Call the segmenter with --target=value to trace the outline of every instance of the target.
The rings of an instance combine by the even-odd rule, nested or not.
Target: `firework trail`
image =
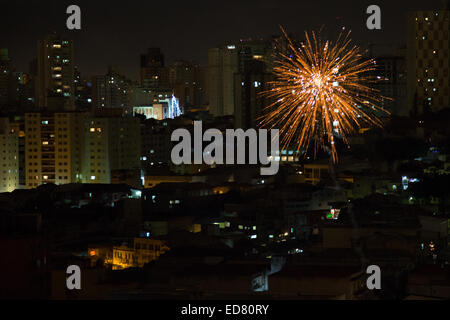
[[[274,61],[273,72],[276,80],[270,83],[270,89],[261,94],[273,102],[264,110],[264,114],[261,118],[260,126],[279,129],[283,148],[296,144],[297,152],[301,149],[307,153],[312,144],[315,156],[319,148],[331,152],[333,161],[337,163],[338,155],[335,144],[337,136],[342,138],[343,142],[348,145],[348,137],[356,133],[363,126],[382,126],[382,122],[372,111],[381,111],[387,114],[389,113],[376,105],[384,98],[377,91],[371,88],[370,84],[379,81],[372,75],[377,63],[373,60],[364,60],[357,46],[351,46],[350,32],[345,35],[341,33],[335,44],[329,41],[323,42],[314,31],[311,36],[305,31],[305,42],[301,43],[299,49],[295,46],[282,27],[281,29],[288,44],[288,49],[286,53],[279,49],[274,54]]]

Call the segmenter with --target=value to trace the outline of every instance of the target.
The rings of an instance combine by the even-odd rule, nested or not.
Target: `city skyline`
[[[220,301],[242,301],[232,306],[233,315],[253,316],[265,309],[273,317],[277,300],[294,300],[297,315],[301,300],[374,300],[442,300],[450,298],[450,98],[450,0],[377,1],[256,1],[130,2],[125,3],[18,0],[0,6],[0,254],[0,299],[75,300],[144,300],[152,315],[161,299],[191,301],[168,309],[167,319],[193,315],[229,315],[229,305],[219,307]],[[202,307],[210,299],[218,302],[213,308]],[[263,306],[245,302],[263,300]]]
[[[124,73],[135,81],[139,79],[139,54],[151,47],[160,47],[169,64],[179,60],[189,60],[206,66],[209,49],[225,43],[251,38],[256,39],[279,35],[279,24],[291,32],[302,35],[304,31],[318,30],[323,27],[330,33],[337,33],[342,26],[352,30],[353,41],[364,47],[370,43],[400,46],[406,45],[407,12],[413,10],[438,10],[442,8],[441,0],[430,1],[426,3],[417,0],[395,2],[377,1],[382,11],[382,31],[369,31],[364,24],[368,16],[365,12],[371,1],[356,1],[346,0],[338,4],[316,1],[312,4],[285,1],[282,7],[269,1],[237,3],[232,1],[224,5],[211,4],[201,1],[190,3],[178,3],[169,9],[162,4],[141,3],[124,8],[114,4],[78,2],[82,13],[82,29],[78,31],[68,31],[65,26],[67,1],[51,1],[44,3],[24,1],[21,6],[14,4],[5,4],[5,10],[9,14],[1,17],[0,47],[9,49],[15,68],[21,71],[28,72],[30,62],[36,54],[36,41],[53,32],[61,34],[75,41],[75,62],[82,74],[91,76],[104,73],[109,65],[119,65]],[[314,15],[303,14],[313,10]]]

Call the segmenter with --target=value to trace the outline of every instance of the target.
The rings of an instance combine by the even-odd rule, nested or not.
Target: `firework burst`
[[[381,120],[372,113],[377,110],[388,113],[376,105],[383,99],[377,91],[368,86],[377,80],[371,75],[376,66],[374,60],[364,60],[361,55],[357,46],[351,46],[350,33],[345,35],[341,34],[335,44],[328,41],[322,42],[319,36],[313,32],[311,36],[305,31],[305,42],[300,44],[300,49],[296,47],[283,29],[282,30],[288,44],[287,53],[280,51],[274,53],[275,57],[273,71],[276,80],[270,83],[270,89],[262,94],[274,102],[265,109],[260,122],[260,126],[280,129],[282,148],[295,144],[298,152],[301,149],[306,152],[313,146],[315,156],[319,148],[329,151],[332,155],[334,163],[338,160],[338,155],[335,142],[337,137],[342,138],[343,142],[348,145],[348,137],[356,132],[363,126],[382,126]]]

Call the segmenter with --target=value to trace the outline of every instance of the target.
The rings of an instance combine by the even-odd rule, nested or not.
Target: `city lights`
[[[450,0],[442,1],[442,8],[431,1],[381,1],[372,5],[339,1],[244,1],[103,3],[97,0],[69,6],[53,1],[4,2],[0,26],[0,299],[7,301],[2,313],[17,317],[24,308],[42,316],[81,313],[77,318],[96,317],[128,318],[139,317],[134,307],[121,306],[121,301],[144,300],[145,317],[166,319],[217,318],[279,319],[321,314],[367,316],[352,309],[340,312],[340,301],[327,308],[310,301],[450,300]],[[60,312],[40,310],[43,301],[113,301],[113,308],[91,305],[85,311],[81,302]],[[372,308],[368,312],[386,315],[386,308]],[[427,309],[439,316],[440,303]],[[415,314],[412,303],[405,309]]]

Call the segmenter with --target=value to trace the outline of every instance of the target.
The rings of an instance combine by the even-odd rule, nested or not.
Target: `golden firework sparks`
[[[319,148],[330,151],[335,163],[338,158],[335,142],[335,137],[341,137],[344,143],[348,145],[348,137],[356,132],[363,126],[382,126],[382,121],[372,111],[388,112],[376,105],[385,97],[380,96],[377,90],[368,86],[378,80],[370,73],[376,69],[376,64],[374,60],[363,59],[357,46],[351,46],[350,32],[345,35],[341,33],[335,44],[329,41],[322,42],[319,36],[312,32],[312,37],[305,31],[305,42],[300,44],[300,49],[296,47],[283,29],[282,30],[288,44],[288,53],[281,51],[276,51],[273,72],[276,80],[270,83],[270,90],[261,93],[274,102],[265,109],[259,125],[279,129],[283,148],[289,147],[293,142],[297,147],[297,152],[301,149],[306,152],[313,144],[315,156]]]

